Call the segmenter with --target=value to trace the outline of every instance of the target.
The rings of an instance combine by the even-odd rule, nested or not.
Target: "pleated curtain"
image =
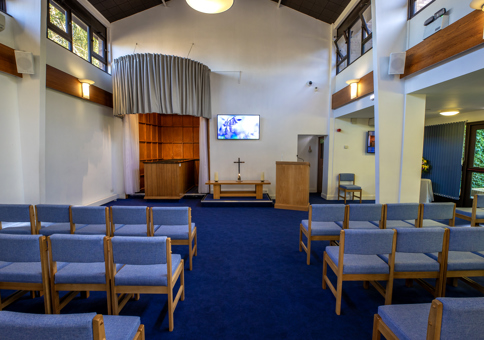
[[[460,195],[462,168],[462,162],[465,128],[465,122],[452,123],[429,126],[425,126],[423,157],[430,162],[431,168],[430,173],[423,173],[421,178],[427,178],[431,180],[434,194],[453,199],[458,200]]]

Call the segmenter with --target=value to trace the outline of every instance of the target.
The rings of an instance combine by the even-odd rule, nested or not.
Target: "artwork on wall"
[[[367,134],[367,139],[366,152],[369,153],[375,153],[375,131],[368,131]]]
[[[222,140],[256,140],[260,139],[260,115],[217,115],[217,139]]]

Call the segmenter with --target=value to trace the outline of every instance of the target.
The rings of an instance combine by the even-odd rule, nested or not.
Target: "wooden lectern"
[[[293,210],[308,211],[309,207],[309,186],[310,162],[287,162],[281,161],[276,163],[276,198],[275,209],[286,209]]]

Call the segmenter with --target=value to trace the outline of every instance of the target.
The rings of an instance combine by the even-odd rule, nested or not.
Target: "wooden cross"
[[[240,159],[239,157],[237,162],[233,162],[236,163],[238,163],[238,176],[237,180],[240,181],[241,181],[240,170],[240,165],[241,163],[245,163],[245,161],[240,161]]]

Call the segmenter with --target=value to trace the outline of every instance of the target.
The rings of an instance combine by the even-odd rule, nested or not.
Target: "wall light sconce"
[[[235,0],[186,0],[187,4],[191,7],[197,11],[204,13],[211,14],[216,14],[224,12],[231,8]]]
[[[351,99],[354,99],[358,97],[358,84],[360,80],[361,79],[351,79],[353,80],[349,80],[345,82],[350,85],[351,95]]]
[[[90,99],[90,85],[94,84],[95,82],[91,80],[87,79],[78,79],[82,86],[82,98],[89,99]]]
[[[452,111],[448,111],[440,112],[441,115],[446,116],[453,116],[459,114],[460,112],[456,110]]]
[[[473,0],[470,5],[471,8],[484,11],[484,0]]]

